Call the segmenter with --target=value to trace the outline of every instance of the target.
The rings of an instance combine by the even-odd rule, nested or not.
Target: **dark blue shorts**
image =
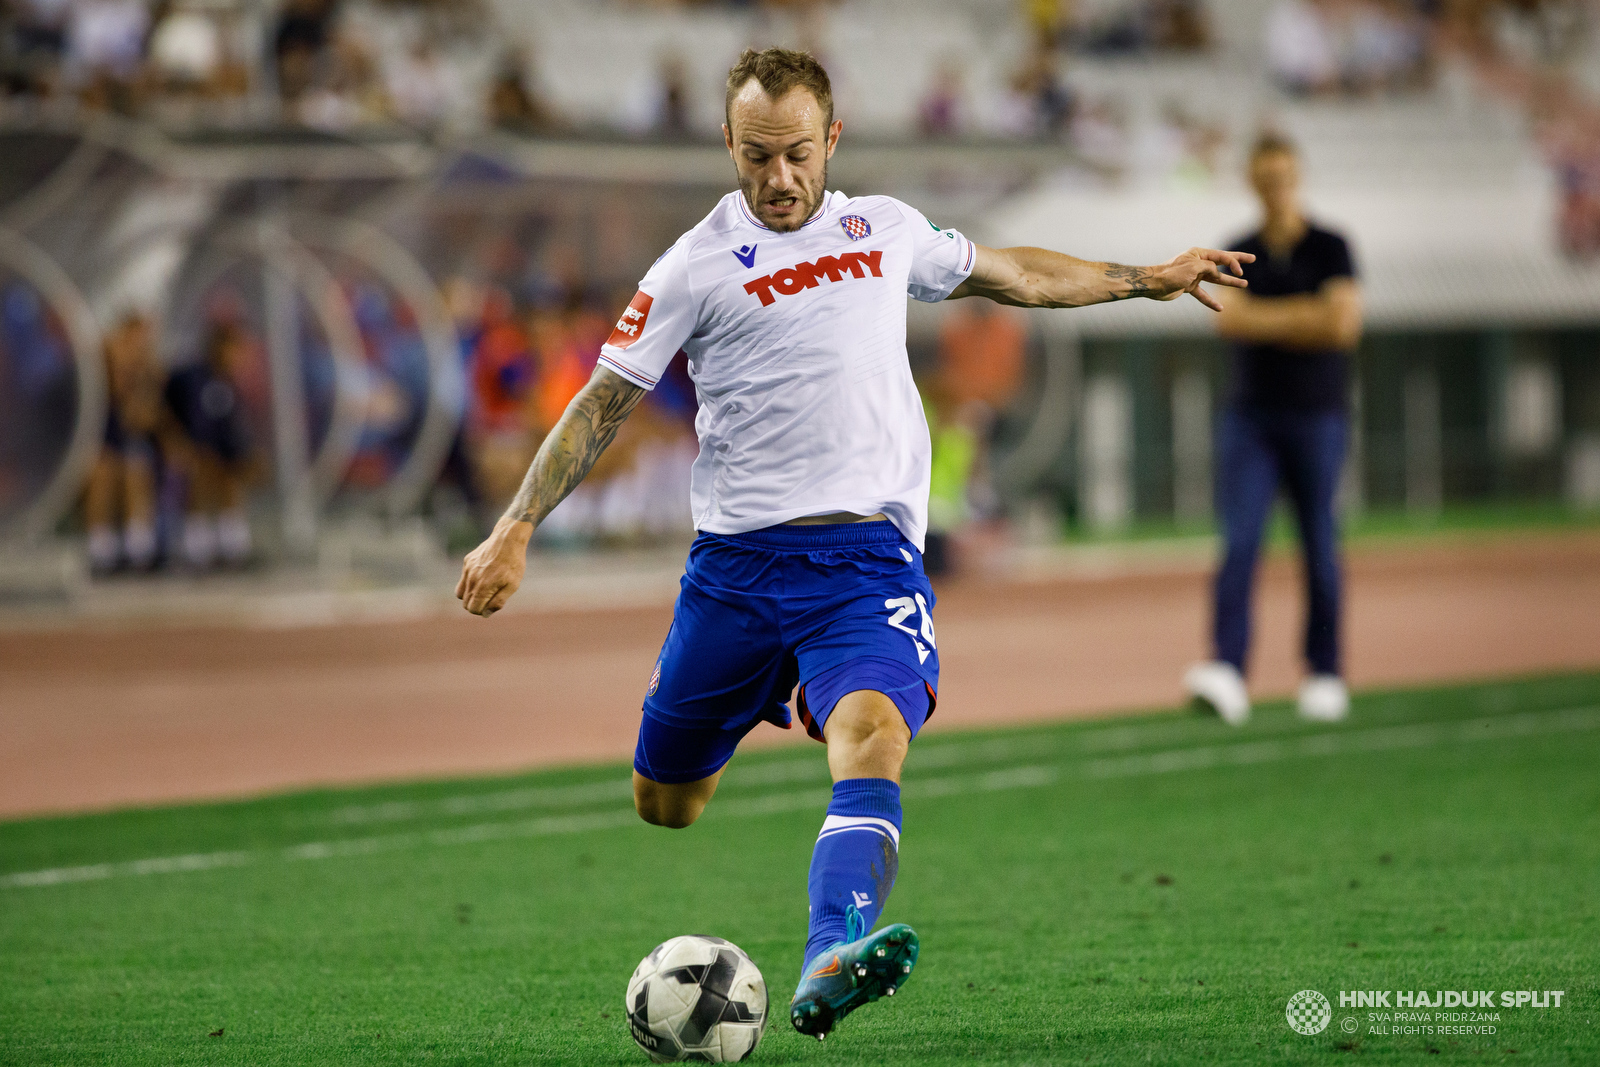
[[[845,524],[783,525],[736,535],[699,534],[691,548],[671,628],[648,685],[634,767],[645,778],[664,783],[691,782],[710,776],[727,762],[740,740],[762,720],[789,727],[789,701],[798,683],[797,712],[809,734],[821,742],[826,721],[840,697],[858,690],[882,691],[896,703],[914,737],[935,708],[938,679],[938,656],[931,612],[935,599],[918,552],[890,521]]]

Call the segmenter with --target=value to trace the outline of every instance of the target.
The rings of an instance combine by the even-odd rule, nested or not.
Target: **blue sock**
[[[901,820],[900,785],[888,779],[860,778],[835,782],[827,816],[816,843],[809,873],[810,923],[804,961],[808,962],[829,946],[846,938],[846,909],[854,904],[870,932],[895,882],[898,866],[898,845]]]

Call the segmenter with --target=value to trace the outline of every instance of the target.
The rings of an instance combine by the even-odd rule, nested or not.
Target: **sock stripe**
[[[873,817],[844,816],[829,814],[825,819],[818,840],[842,832],[854,830],[870,830],[889,837],[898,852],[899,840],[899,828],[889,820]]]

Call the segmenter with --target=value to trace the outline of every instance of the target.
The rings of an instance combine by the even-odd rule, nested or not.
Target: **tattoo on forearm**
[[[601,366],[547,435],[506,514],[508,518],[538,524],[582,481],[605,449],[610,445],[624,421],[644,396],[645,390]]]
[[[1111,299],[1116,300],[1150,296],[1158,292],[1152,284],[1155,272],[1153,268],[1108,264],[1103,275],[1112,282],[1124,282],[1128,288],[1112,292]]]

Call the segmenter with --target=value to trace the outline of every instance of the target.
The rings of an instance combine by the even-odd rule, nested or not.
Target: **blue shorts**
[[[683,783],[711,776],[728,761],[740,740],[761,721],[790,726],[789,700],[798,683],[797,712],[809,734],[821,742],[826,721],[840,697],[858,690],[882,691],[896,703],[914,737],[936,706],[938,656],[931,612],[935,600],[918,552],[889,520],[846,524],[786,525],[735,535],[699,534],[691,548],[671,628],[648,685],[634,769],[654,782]]]

